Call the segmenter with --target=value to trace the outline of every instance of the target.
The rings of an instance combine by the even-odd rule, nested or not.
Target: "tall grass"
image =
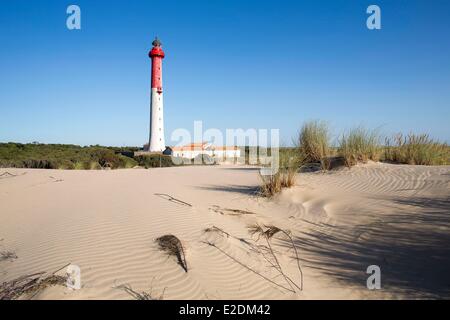
[[[272,175],[261,175],[260,173],[261,184],[259,188],[259,192],[261,196],[267,197],[271,197],[281,192],[282,188],[282,183],[281,172],[278,172]]]
[[[282,172],[281,182],[282,188],[290,188],[294,186],[296,181],[296,176],[297,170],[294,168],[289,168]]]
[[[276,173],[272,175],[260,175],[261,183],[259,190],[259,194],[265,197],[271,197],[281,192],[285,188],[289,188],[295,185],[296,177],[296,170],[292,169],[288,169],[286,170],[281,170]]]
[[[271,197],[281,192],[283,188],[289,188],[295,185],[296,180],[296,176],[297,170],[299,166],[299,158],[297,152],[294,149],[286,148],[280,149],[279,156],[279,170],[275,174],[271,175],[259,175],[262,183],[260,187],[260,194],[266,197]]]
[[[301,129],[299,135],[298,140],[298,144],[300,155],[304,162],[310,163],[319,162],[321,163],[323,169],[328,169],[328,162],[327,160],[331,153],[330,142],[330,135],[329,128],[326,122],[320,121],[314,120],[316,121],[310,121],[304,124]]]
[[[417,165],[446,165],[450,164],[450,148],[446,143],[442,143],[429,137],[429,134],[410,134],[405,136],[402,134],[398,134],[391,138],[387,138],[384,155],[384,160],[399,163]]]
[[[299,156],[295,149],[285,148],[284,150],[279,152],[280,163],[281,177],[281,188],[289,188],[295,185],[297,171],[302,162],[302,160]]]
[[[370,130],[363,127],[357,127],[350,130],[348,134],[343,135],[339,142],[338,154],[344,158],[345,164],[349,167],[361,162],[365,163],[369,160],[378,161],[380,156],[379,135],[376,130]]]

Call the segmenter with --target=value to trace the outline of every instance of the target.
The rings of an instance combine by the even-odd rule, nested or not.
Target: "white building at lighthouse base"
[[[168,148],[165,153],[169,153],[170,152],[173,157],[176,157],[188,159],[193,159],[200,155],[207,155],[214,159],[218,162],[229,161],[233,161],[237,159],[241,156],[241,151],[238,147],[234,146],[214,146],[213,144],[206,142],[201,143],[193,143],[183,146],[177,146]]]

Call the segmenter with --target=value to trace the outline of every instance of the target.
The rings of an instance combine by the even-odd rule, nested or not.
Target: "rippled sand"
[[[450,167],[405,166],[373,163],[326,173],[302,173],[297,175],[297,185],[271,200],[254,195],[259,181],[257,168],[229,166],[197,166],[173,168],[115,170],[111,171],[87,171],[0,169],[0,173],[11,172],[0,177],[0,250],[10,250],[16,253],[17,259],[0,261],[0,283],[26,274],[55,270],[69,262],[81,268],[82,289],[74,291],[64,287],[51,287],[38,294],[34,299],[127,299],[132,297],[116,286],[128,284],[136,291],[150,291],[156,296],[163,294],[164,299],[336,299],[407,298],[450,298]],[[304,279],[304,291],[292,293],[264,279],[261,275],[283,284],[273,267],[237,238],[251,239],[247,226],[255,223],[273,225],[290,231],[300,256]],[[159,250],[154,240],[165,234],[173,234],[181,240],[186,250],[187,274],[173,259]],[[297,281],[298,271],[294,254],[286,238],[277,235],[272,241],[274,249],[286,274]],[[380,266],[382,289],[371,291],[366,288],[366,267],[373,264]],[[256,214],[243,215],[221,214],[214,206],[252,211]],[[228,237],[215,233],[205,233],[204,228],[216,226],[232,235]],[[193,205],[187,206],[154,194],[165,193]],[[214,243],[220,250],[207,244]],[[250,271],[243,264],[260,274]]]

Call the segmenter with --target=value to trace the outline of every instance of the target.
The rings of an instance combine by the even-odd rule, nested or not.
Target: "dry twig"
[[[5,178],[18,176],[15,174],[10,173],[6,171],[0,174],[0,179]]]
[[[267,281],[279,287],[291,292],[296,292],[290,288],[284,286],[280,284],[265,276],[261,273],[248,266],[235,258],[219,247],[215,244],[211,242],[207,241],[203,241],[203,243],[204,243],[215,248],[234,261],[248,270],[252,272]]]
[[[179,204],[187,206],[192,207],[192,204],[185,202],[181,200],[175,198],[170,195],[162,193],[155,193],[154,195],[158,196],[169,201]]]
[[[246,239],[237,237],[230,234],[222,229],[215,226],[211,226],[213,227],[205,228],[204,231],[206,233],[213,232],[217,232],[223,235],[227,236],[228,239],[230,237],[237,240],[253,248],[255,246]]]
[[[24,295],[28,295],[28,299],[31,299],[47,287],[57,285],[62,285],[66,283],[67,278],[63,276],[56,275],[56,273],[69,265],[69,264],[64,266],[51,273],[41,272],[36,273],[19,277],[15,279],[8,282],[3,282],[0,286],[0,300],[12,300],[17,299]]]
[[[236,209],[225,208],[221,208],[220,206],[215,205],[210,208],[210,209],[215,212],[224,215],[237,215],[235,216],[242,215],[252,215],[256,213],[244,210]]]
[[[165,235],[156,239],[161,249],[171,255],[176,257],[179,265],[186,271],[184,272],[188,272],[188,269],[184,251],[184,249],[181,242],[176,236],[172,235]]]
[[[284,230],[272,225],[265,226],[265,231],[260,225],[256,224],[248,227],[249,231],[252,235],[258,235],[258,241],[262,235],[265,238],[267,243],[270,250],[269,250],[271,254],[275,261],[275,265],[278,271],[282,274],[285,279],[293,284],[301,291],[303,290],[303,272],[300,263],[298,252],[291,235],[288,231]],[[273,236],[280,232],[283,234],[289,239],[291,243],[291,247],[292,247],[296,256],[297,266],[300,276],[300,285],[298,285],[290,278],[286,276],[283,272],[276,256],[272,249],[270,244],[270,240]]]
[[[144,291],[140,292],[133,290],[131,286],[129,284],[126,284],[115,287],[118,289],[123,290],[128,294],[134,298],[136,300],[163,300],[165,289],[163,290],[162,294],[158,297],[154,297],[152,293],[152,290],[149,292]]]

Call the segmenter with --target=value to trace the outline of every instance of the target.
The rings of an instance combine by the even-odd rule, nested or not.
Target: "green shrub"
[[[123,168],[132,168],[138,165],[137,161],[132,158],[131,158],[124,156],[120,156],[123,160]]]
[[[133,158],[137,161],[138,165],[142,166],[146,168],[161,167],[168,167],[175,166],[170,155],[156,154],[150,154],[146,155],[140,155]]]
[[[89,170],[90,168],[90,162],[84,161],[77,161],[74,165],[74,169],[77,170]]]
[[[384,160],[396,163],[419,165],[446,165],[450,164],[450,147],[446,144],[432,139],[426,134],[410,134],[404,137],[402,134],[398,134],[391,138],[386,139],[386,143],[384,155]]]
[[[72,161],[68,160],[59,160],[53,169],[60,169],[71,170],[75,169],[75,165]]]
[[[327,169],[328,158],[331,154],[330,141],[330,135],[328,126],[326,122],[320,121],[311,121],[304,124],[301,129],[299,135],[298,141],[298,145],[300,153],[300,157],[303,161],[307,163],[311,163],[320,162],[323,169]]]
[[[0,167],[7,167],[32,168],[59,169],[98,169],[102,167],[121,168],[134,167],[137,163],[131,158],[120,155],[112,148],[96,146],[84,147],[73,145],[51,144],[42,144],[34,143],[30,144],[10,143],[0,143]]]
[[[376,130],[369,130],[362,127],[358,127],[351,130],[347,135],[343,135],[339,142],[338,154],[343,157],[346,165],[350,167],[360,162],[366,163],[369,160],[378,161],[380,153],[379,140],[379,136]]]
[[[33,159],[22,160],[23,167],[28,168],[33,168],[52,169],[57,168],[58,164],[56,161],[49,160]]]
[[[101,167],[99,163],[94,161],[91,161],[89,164],[89,168],[87,169],[92,170],[96,170],[101,169]]]

